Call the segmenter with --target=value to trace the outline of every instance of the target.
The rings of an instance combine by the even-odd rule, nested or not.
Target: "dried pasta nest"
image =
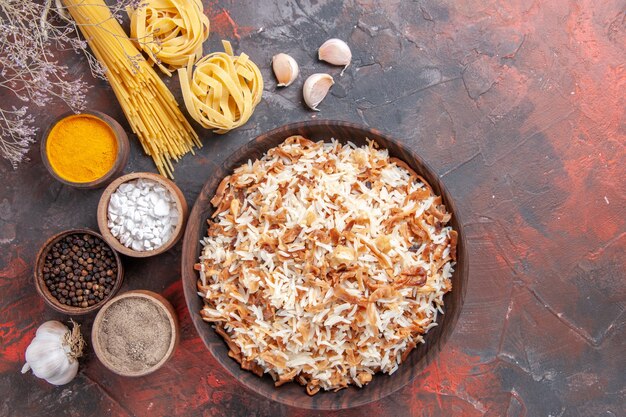
[[[231,44],[227,41],[223,41],[225,52],[215,52],[204,57],[196,63],[193,72],[191,64],[186,68],[179,69],[179,74],[185,105],[192,118],[206,128],[213,129],[215,133],[225,133],[246,123],[261,99],[263,88],[263,79],[258,67],[244,52],[238,56],[234,56]]]
[[[278,386],[290,381],[301,383],[311,396],[321,390],[338,390],[353,384],[360,387],[368,383],[377,372],[393,373],[417,344],[424,342],[424,334],[436,324],[437,315],[443,313],[443,295],[451,289],[451,278],[456,258],[457,232],[447,225],[452,216],[425,180],[401,161],[391,157],[372,142],[362,147],[336,142],[313,142],[301,136],[292,136],[258,160],[241,166],[221,182],[211,202],[215,207],[199,264],[198,294],[205,299],[201,317],[214,325],[229,347],[229,356],[259,376],[268,373]]]
[[[208,38],[210,24],[208,18],[204,15],[201,0],[148,0],[140,3],[139,7],[135,9],[129,9],[131,36],[135,41],[136,45],[147,53],[150,60],[158,65],[161,70],[169,76],[172,70],[188,65],[190,58],[194,61],[202,56],[202,44]]]

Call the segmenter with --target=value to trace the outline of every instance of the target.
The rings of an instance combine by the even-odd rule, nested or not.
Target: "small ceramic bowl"
[[[125,175],[114,180],[104,191],[98,205],[97,214],[98,226],[105,240],[117,251],[127,256],[141,258],[148,257],[160,254],[172,248],[180,239],[184,233],[186,220],[188,213],[188,207],[184,195],[174,182],[160,175],[146,172],[139,172]],[[120,185],[126,182],[140,178],[155,181],[164,186],[174,197],[179,214],[177,224],[173,233],[169,240],[157,248],[149,251],[136,251],[122,244],[111,232],[108,226],[108,207],[111,195],[115,192]]]
[[[94,189],[102,187],[110,182],[121,173],[127,164],[130,153],[130,146],[126,132],[118,122],[109,116],[98,111],[86,111],[77,115],[72,112],[65,113],[56,119],[46,130],[43,135],[40,147],[41,157],[44,165],[53,177],[62,183],[76,188],[87,189]],[[107,124],[112,131],[117,142],[117,153],[114,165],[109,171],[99,178],[93,181],[87,182],[75,182],[67,180],[58,174],[54,169],[48,157],[47,148],[49,136],[56,125],[68,117],[85,115],[94,117]]]
[[[36,263],[34,271],[35,285],[38,292],[49,306],[55,310],[68,315],[80,315],[89,313],[98,309],[114,296],[120,289],[123,281],[124,273],[122,263],[118,253],[112,248],[112,252],[115,258],[117,267],[117,274],[115,283],[110,293],[101,300],[93,305],[86,308],[70,306],[63,304],[52,295],[45,282],[43,269],[45,264],[45,259],[54,244],[69,235],[78,234],[84,235],[85,234],[99,238],[106,243],[104,239],[100,234],[88,229],[72,229],[56,234],[46,241],[39,251],[36,259]]]
[[[158,294],[147,290],[135,290],[126,292],[116,297],[106,304],[98,313],[95,319],[92,329],[91,343],[98,358],[106,368],[119,375],[133,377],[146,375],[155,371],[165,364],[173,354],[179,341],[180,335],[180,329],[176,313],[173,307],[165,298]],[[171,330],[169,340],[162,340],[165,347],[163,356],[153,365],[144,367],[138,370],[123,369],[121,365],[115,363],[109,358],[112,356],[117,357],[114,352],[107,352],[107,341],[104,333],[105,325],[107,320],[115,320],[108,313],[110,309],[123,300],[131,301],[135,299],[140,300],[147,300],[162,312],[167,319],[168,325]],[[121,324],[114,321],[109,323],[113,329],[120,330]],[[142,321],[136,317],[130,317],[126,325],[134,326],[133,320]],[[111,339],[117,342],[120,340],[120,334]],[[152,347],[158,349],[157,342]],[[136,340],[134,342],[141,342],[141,340]],[[146,326],[150,324],[146,322]]]

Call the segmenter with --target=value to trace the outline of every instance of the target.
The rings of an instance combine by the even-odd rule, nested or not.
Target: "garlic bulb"
[[[26,363],[22,369],[22,374],[31,369],[36,376],[54,385],[62,385],[71,381],[78,372],[78,359],[82,354],[85,342],[80,332],[80,326],[73,322],[73,327],[71,331],[65,325],[57,321],[49,321],[44,323],[37,329],[35,337],[26,350]]]
[[[323,43],[320,47],[318,53],[318,58],[331,64],[340,66],[344,66],[344,70],[350,64],[352,56],[351,51],[347,44],[340,39],[332,38]]]
[[[279,87],[286,87],[293,83],[294,80],[298,77],[299,69],[297,62],[289,55],[283,53],[279,53],[272,58],[272,65],[275,76],[279,83],[276,85]]]
[[[303,96],[306,103],[312,110],[319,111],[317,107],[326,96],[329,90],[334,83],[332,76],[322,73],[317,73],[308,77],[303,86]]]

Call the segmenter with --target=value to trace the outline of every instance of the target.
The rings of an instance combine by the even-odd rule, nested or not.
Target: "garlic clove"
[[[346,67],[350,64],[352,56],[349,46],[343,41],[336,38],[332,38],[323,43],[320,47],[318,53],[318,58],[323,61],[327,62],[331,64]]]
[[[69,329],[62,323],[58,321],[52,320],[41,324],[36,332],[36,337],[43,338],[45,339],[49,337],[55,338],[59,338],[64,336]]]
[[[272,67],[275,75],[278,82],[277,87],[286,87],[292,84],[299,74],[299,67],[294,58],[284,53],[279,53],[272,58]]]
[[[316,108],[326,96],[329,90],[334,83],[332,76],[324,73],[317,73],[308,77],[303,86],[303,96],[306,103],[313,111],[320,111]]]
[[[51,340],[47,341],[39,339],[37,343],[33,343],[27,347],[25,357],[33,372],[38,378],[47,379],[56,375],[62,370],[63,364],[67,360],[65,351],[60,346],[60,342]]]

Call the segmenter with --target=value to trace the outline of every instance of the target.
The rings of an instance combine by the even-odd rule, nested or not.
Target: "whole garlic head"
[[[352,56],[349,46],[343,41],[336,38],[332,38],[323,43],[320,47],[318,53],[318,58],[323,61],[327,62],[331,64],[346,67],[350,64]]]
[[[80,326],[75,323],[73,329],[69,330],[65,325],[57,321],[49,321],[44,323],[37,329],[35,337],[26,350],[26,363],[22,369],[22,373],[32,370],[35,375],[54,385],[63,385],[69,382],[76,376],[78,369],[77,357],[81,357],[85,342],[80,333]]]
[[[272,67],[275,75],[278,82],[277,87],[286,87],[292,84],[294,80],[298,77],[299,69],[297,62],[289,55],[284,53],[280,53],[272,57]]]
[[[332,76],[324,73],[317,73],[308,77],[303,86],[303,96],[306,103],[313,111],[320,111],[316,108],[326,96],[329,90],[334,83]]]

